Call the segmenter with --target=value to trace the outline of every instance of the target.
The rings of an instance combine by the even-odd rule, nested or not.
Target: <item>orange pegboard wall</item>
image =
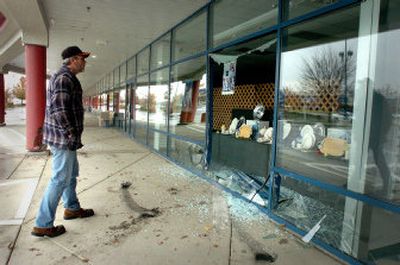
[[[234,94],[230,95],[221,95],[222,87],[214,88],[213,93],[213,129],[220,130],[223,123],[228,128],[231,122],[231,117],[232,109],[248,109],[252,110],[258,104],[262,103],[268,110],[272,110],[274,105],[274,83],[268,83],[264,84],[257,84],[243,85],[235,86],[235,90]]]
[[[340,107],[339,100],[340,91],[337,89],[320,89],[311,93],[307,94],[297,94],[285,89],[285,111],[293,111],[297,112],[302,111],[319,112],[323,112],[328,113],[337,112],[338,108]]]
[[[228,128],[231,122],[231,117],[232,109],[253,109],[257,104],[261,103],[265,106],[267,110],[272,110],[274,105],[274,84],[270,83],[265,84],[249,85],[240,85],[235,87],[235,91],[233,95],[221,95],[221,88],[214,88],[213,95],[213,130],[220,130],[222,123]],[[308,93],[299,94],[285,89],[284,94],[285,102],[284,100],[285,111],[294,112],[321,112],[328,113],[337,112],[340,106],[339,102],[340,90],[336,87],[329,87]]]

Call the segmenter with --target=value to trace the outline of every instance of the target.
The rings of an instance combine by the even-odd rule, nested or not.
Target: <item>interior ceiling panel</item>
[[[90,94],[94,92],[95,83],[121,63],[181,21],[206,4],[210,0],[90,0],[42,0],[49,27],[49,46],[47,52],[47,67],[50,74],[58,69],[61,64],[61,52],[66,46],[77,45],[83,50],[89,51],[97,58],[88,58],[86,72],[79,75],[85,94]],[[20,67],[24,67],[23,55],[9,63]]]

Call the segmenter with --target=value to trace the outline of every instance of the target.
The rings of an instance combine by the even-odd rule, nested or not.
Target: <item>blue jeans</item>
[[[80,204],[76,193],[77,177],[79,174],[79,164],[77,158],[77,152],[69,150],[55,148],[54,146],[51,146],[52,160],[52,175],[43,197],[41,203],[36,219],[36,227],[46,228],[54,226],[54,221],[57,207],[61,197],[61,195],[64,203],[64,208],[71,210],[80,210]]]

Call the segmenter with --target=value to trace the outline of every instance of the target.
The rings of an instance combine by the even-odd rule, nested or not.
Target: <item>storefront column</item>
[[[366,189],[366,179],[368,152],[369,134],[371,120],[373,84],[375,73],[377,50],[377,43],[380,9],[380,0],[369,0],[361,3],[360,13],[359,34],[357,51],[357,65],[353,113],[354,119],[352,125],[352,134],[347,188],[352,191],[359,193],[364,194]],[[346,197],[345,204],[342,236],[341,243],[341,250],[359,259],[367,260],[368,256],[372,217],[372,208],[367,204],[351,198]],[[363,135],[367,137],[359,137]]]
[[[196,112],[197,108],[197,104],[199,92],[200,80],[197,80],[193,82],[192,93],[192,100],[191,111],[190,115],[189,122],[193,122]]]
[[[106,101],[106,110],[109,111],[110,110],[109,106],[110,108],[110,99],[109,94],[107,94]]]
[[[98,96],[94,96],[93,98],[92,105],[93,103],[93,108],[98,109]]]
[[[119,92],[115,92],[113,97],[114,99],[114,111],[115,113],[119,113]]]
[[[26,79],[26,147],[28,151],[40,151],[42,147],[43,126],[45,114],[46,88],[46,47],[38,45],[25,44],[25,57]]]
[[[6,125],[5,122],[5,97],[4,74],[2,73],[0,73],[0,126],[4,126]]]

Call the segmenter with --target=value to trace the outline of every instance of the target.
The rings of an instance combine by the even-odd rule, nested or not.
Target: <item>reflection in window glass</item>
[[[147,144],[147,127],[143,127],[139,125],[135,126],[135,139],[144,144]]]
[[[112,89],[113,87],[113,72],[112,72],[108,74],[107,85],[107,89]]]
[[[107,95],[108,94],[105,93],[101,94],[100,101],[100,107],[101,111],[107,111]]]
[[[284,10],[283,8],[285,15],[289,19],[302,15],[320,8],[334,3],[340,1],[338,0],[317,1],[313,0],[284,0]]]
[[[101,90],[102,92],[106,92],[107,89],[106,84],[106,77],[104,77],[101,81]]]
[[[167,150],[167,135],[155,131],[149,130],[148,141],[148,145],[153,148],[159,152],[165,154],[166,156]]]
[[[135,108],[136,96],[135,98],[136,91],[134,87],[134,85],[130,84],[132,85],[128,85],[127,101],[129,103],[127,107],[127,118],[129,125],[129,130],[128,128],[129,135],[133,136],[134,138],[135,134],[135,118],[136,112]]]
[[[128,80],[133,78],[136,74],[136,57],[132,57],[134,58],[129,59],[127,63],[127,75],[126,79]]]
[[[170,133],[184,136],[193,140],[204,141],[206,124],[206,91],[207,87],[206,82],[206,77],[205,58],[201,56],[200,58],[187,62],[176,65],[172,68],[172,78],[170,86],[171,88],[169,118],[170,116]]]
[[[151,68],[152,70],[157,69],[168,64],[169,64],[170,58],[170,34],[167,34],[167,35],[163,37],[159,40],[154,43],[151,48]]]
[[[118,67],[114,69],[113,74],[113,81],[114,87],[118,86],[120,82],[119,67]]]
[[[276,59],[276,34],[271,34],[226,48],[216,53],[210,54],[211,60],[210,66],[213,86],[213,123],[211,162],[215,176],[220,176],[222,172],[226,172],[225,166],[234,168],[252,176],[266,177],[269,171],[268,167],[270,158],[271,142],[255,132],[259,130],[266,131],[268,127],[272,127],[272,119],[273,115]],[[245,141],[236,138],[232,129],[230,133],[225,132],[221,133],[221,128],[229,129],[235,122],[234,118],[239,119],[245,117],[247,125],[251,125],[252,135]],[[235,81],[229,84],[226,78],[227,66],[234,64]],[[261,103],[263,107],[263,112],[257,119],[253,114],[253,110]],[[228,174],[235,177],[235,172]]]
[[[147,48],[141,52],[137,55],[137,75],[140,75],[148,72],[149,70],[149,48]]]
[[[381,6],[379,26],[379,34],[377,34],[377,45],[375,75],[370,78],[373,80],[373,92],[369,95],[371,98],[371,122],[370,126],[367,170],[367,192],[377,197],[396,203],[400,205],[400,104],[400,88],[399,61],[395,54],[400,54],[400,47],[393,43],[400,43],[400,2],[396,1],[382,1]]]
[[[126,100],[126,91],[125,89],[121,89],[119,92],[119,113],[124,114],[125,114]]]
[[[215,2],[212,8],[213,26],[213,46],[215,47],[226,42],[236,39],[250,33],[275,25],[277,22],[278,8],[275,0],[238,1],[236,0],[220,0]]]
[[[273,213],[283,218],[304,231],[310,231],[322,218],[321,227],[315,235],[316,238],[350,255],[366,264],[373,262],[378,265],[391,264],[391,261],[397,260],[398,250],[397,246],[400,242],[400,231],[397,227],[400,220],[400,215],[357,201],[348,197],[324,190],[307,183],[283,176],[281,182],[279,193],[275,189],[273,202],[278,202],[273,209]],[[353,205],[359,209],[354,212],[349,205]],[[354,225],[359,223],[367,224],[369,225]]]
[[[349,163],[348,151],[351,145],[353,100],[356,68],[358,23],[359,19],[359,8],[356,7],[286,29],[287,38],[283,45],[281,65],[278,134],[277,165],[293,172],[341,187],[347,187]]]
[[[142,77],[138,78],[137,83],[137,87],[135,91],[135,112],[136,124],[139,126],[147,126],[148,114],[148,79],[147,75]]]
[[[189,168],[198,170],[202,170],[202,162],[204,154],[205,154],[203,146],[196,144],[183,141],[170,137],[170,143],[169,156],[173,159],[178,163],[183,165]]]
[[[149,95],[149,124],[150,128],[167,131],[167,121],[168,93],[168,73],[169,73],[168,69],[163,69],[165,70],[160,70],[151,74],[150,90]]]
[[[122,63],[124,64],[120,65],[119,69],[120,75],[120,82],[124,84],[125,84],[126,78],[126,63]]]
[[[355,231],[348,229],[345,231],[349,234],[343,237],[343,228],[345,205],[346,200],[351,201],[355,204],[355,200],[347,198],[341,195],[327,191],[303,182],[283,176],[281,181],[280,192],[274,192],[274,202],[279,201],[279,203],[273,208],[273,212],[304,231],[309,231],[325,216],[320,229],[315,237],[332,246],[337,249],[341,249],[343,245],[350,243],[345,241],[350,237],[355,236]],[[352,250],[348,250],[349,255]]]
[[[173,54],[173,60],[175,61],[194,54],[204,51],[206,48],[206,13],[202,12],[188,21],[178,27],[174,32],[173,47],[174,47]]]
[[[113,95],[113,100],[114,100],[113,104],[114,108],[114,112],[117,113],[119,112],[119,92],[114,92]]]
[[[110,111],[114,111],[114,94],[113,92],[109,92],[108,95],[108,104],[109,102],[108,110]]]
[[[148,90],[149,92],[148,83],[148,75],[137,78],[137,87],[135,91],[135,106],[134,104],[135,112],[135,138],[143,143],[147,144],[147,131],[148,109]]]

